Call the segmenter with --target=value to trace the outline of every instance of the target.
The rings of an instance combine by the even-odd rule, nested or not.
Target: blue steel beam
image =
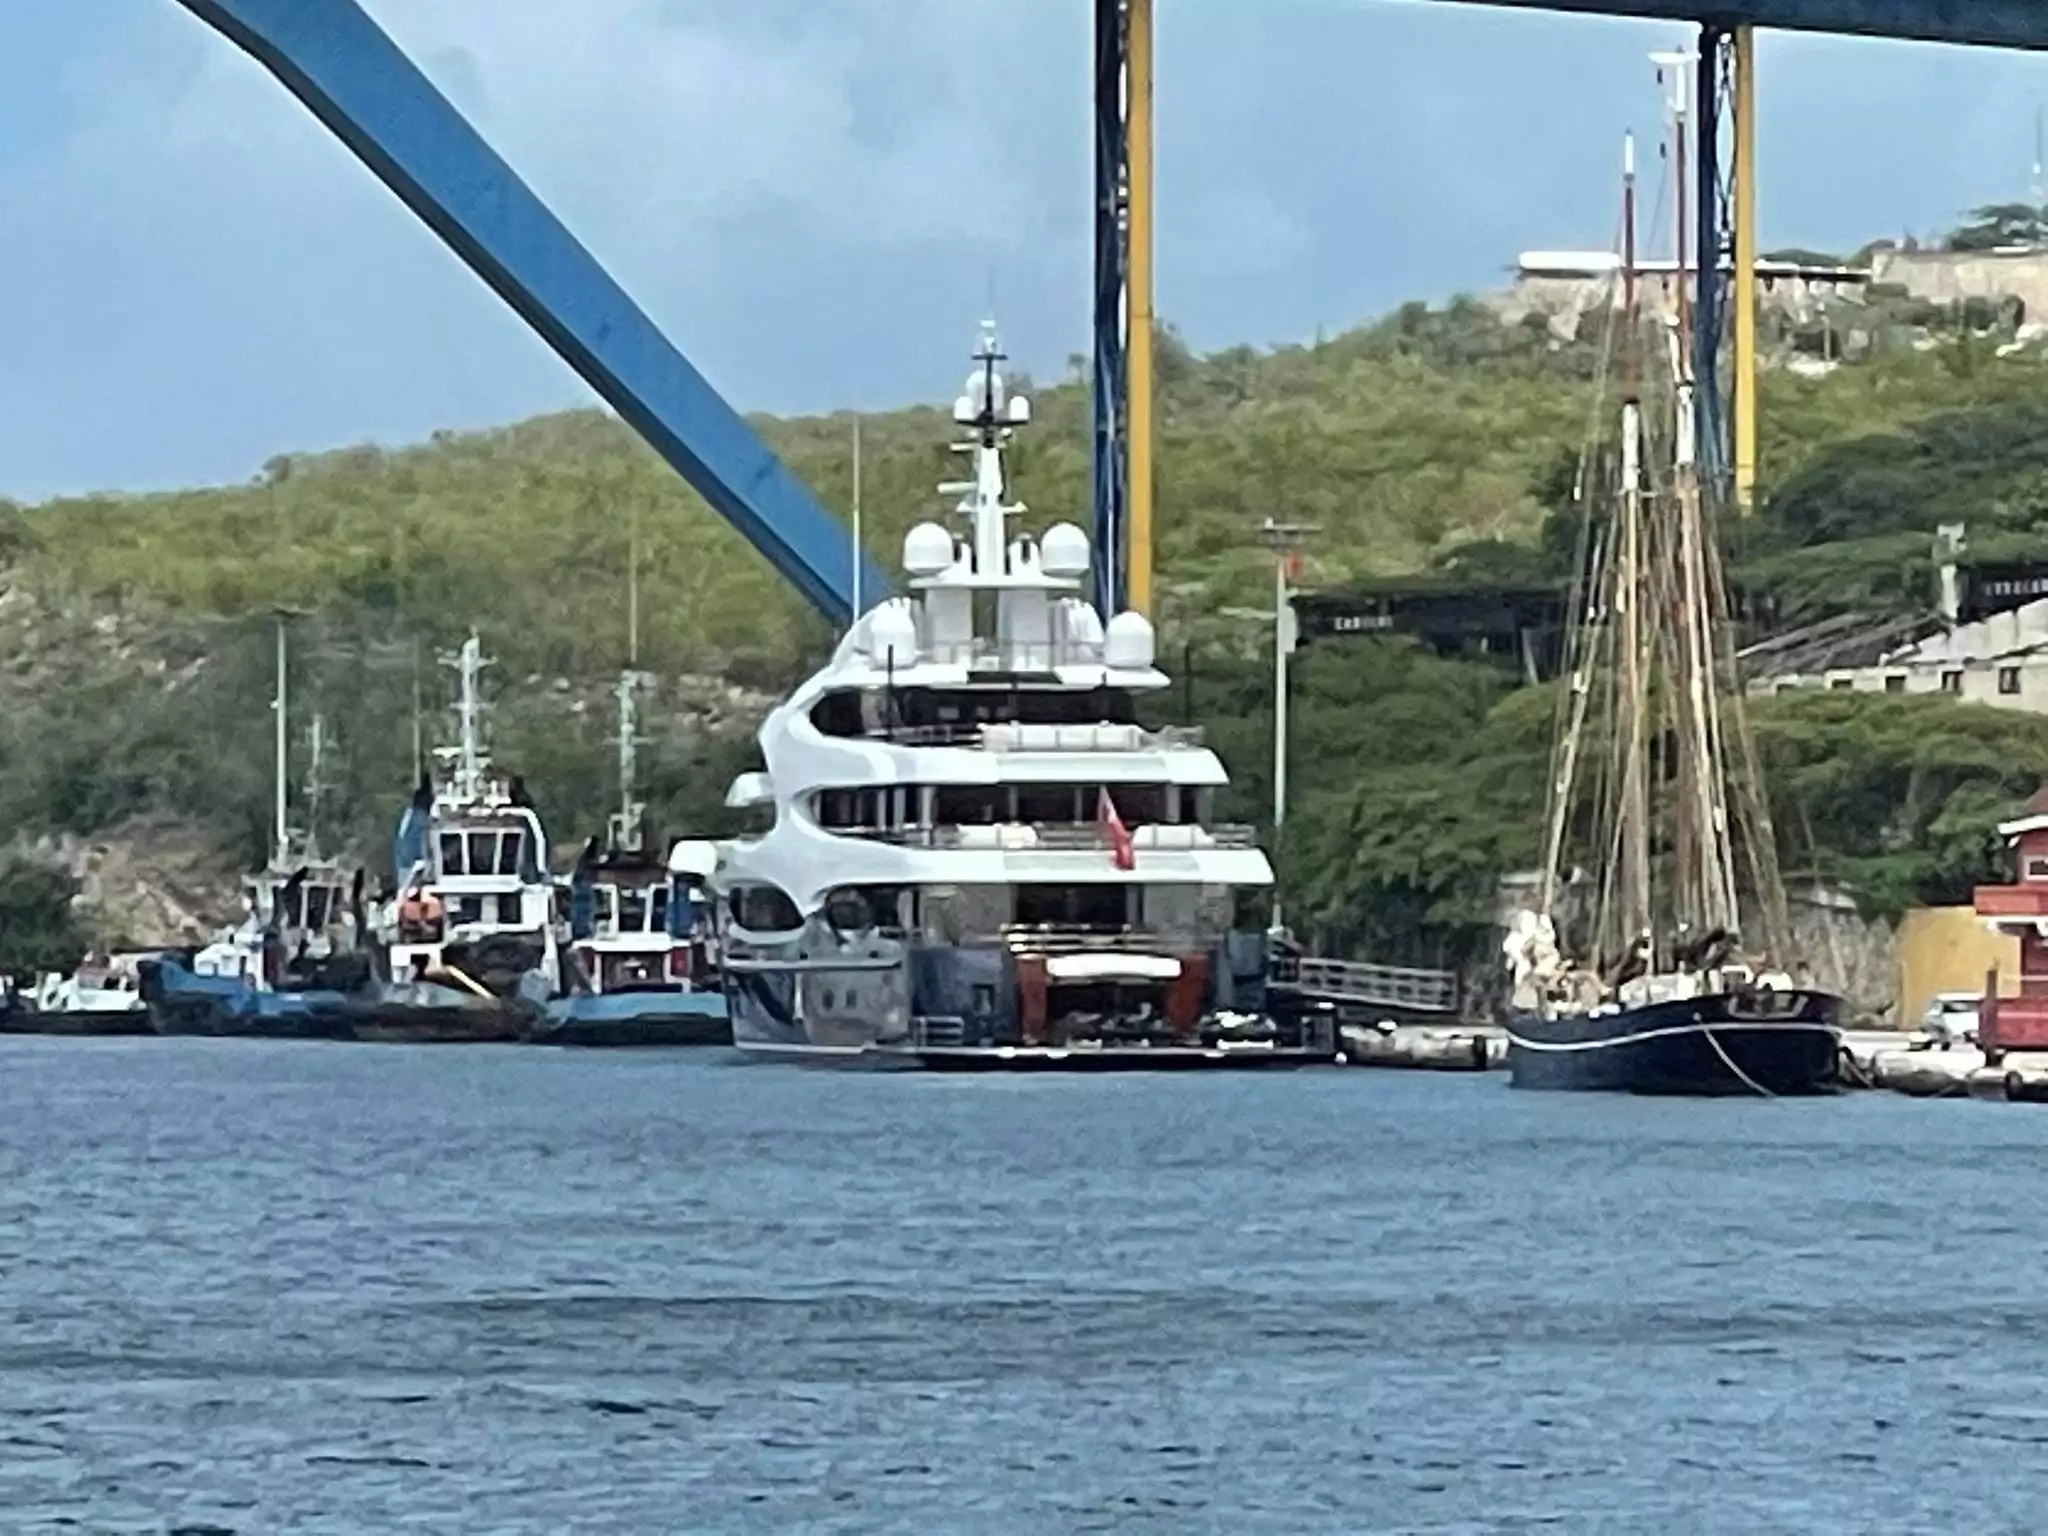
[[[354,0],[179,0],[263,64],[541,336],[726,519],[834,624],[852,615],[854,556],[847,528],[828,512]],[[889,578],[863,555],[863,607],[889,594]]]
[[[1093,494],[1095,602],[1104,617],[1121,610],[1127,564],[1125,540],[1128,475],[1126,350],[1124,329],[1127,258],[1125,235],[1127,144],[1124,87],[1128,50],[1121,0],[1094,0],[1094,124],[1095,130],[1094,239]]]
[[[1713,24],[1700,28],[1694,94],[1698,128],[1694,162],[1695,196],[1696,305],[1693,356],[1695,383],[1695,432],[1701,480],[1715,496],[1725,495],[1730,461],[1721,366],[1729,284],[1722,274],[1721,261],[1726,251],[1722,164],[1723,85],[1726,55],[1732,47],[1732,32]]]
[[[1660,19],[1731,27],[1742,23],[1768,28],[2026,49],[2048,49],[2048,4],[2041,0],[1435,0],[1439,3],[1475,3],[1510,8]]]

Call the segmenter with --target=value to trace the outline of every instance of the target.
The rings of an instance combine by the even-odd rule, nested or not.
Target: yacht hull
[[[970,1073],[1059,1073],[1282,1070],[1332,1062],[1334,1046],[1326,1027],[1234,1040],[1187,1042],[1108,1040],[1065,1044],[979,1043],[957,1017],[927,1021],[922,1029],[907,1031],[900,1015],[801,1017],[793,1004],[795,984],[789,975],[744,972],[727,976],[733,1045],[751,1058],[853,1070]]]
[[[1828,1092],[1836,1085],[1844,1002],[1836,996],[1809,991],[1710,994],[1656,1003],[1612,1013],[1549,1018],[1517,1011],[1508,1017],[1508,1063],[1514,1087],[1674,1096],[1809,1096]]]

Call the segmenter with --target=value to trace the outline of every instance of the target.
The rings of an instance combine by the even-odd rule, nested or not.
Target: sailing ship
[[[560,983],[561,969],[548,841],[539,815],[520,778],[499,775],[485,749],[480,678],[488,663],[474,630],[447,664],[458,672],[458,744],[435,752],[437,771],[424,772],[400,822],[393,844],[393,889],[374,914],[372,953],[376,973],[366,995],[349,999],[342,1011],[357,1039],[420,1041],[519,1039],[531,1033]]]
[[[617,684],[620,803],[602,838],[593,838],[582,852],[566,884],[570,934],[564,964],[564,991],[548,1003],[546,1022],[536,1039],[542,1043],[593,1046],[718,1045],[732,1042],[725,1000],[717,985],[712,914],[707,890],[717,857],[711,843],[678,841],[664,860],[656,850],[637,791],[637,706],[642,677],[629,666]]]
[[[1265,936],[1241,923],[1240,898],[1269,889],[1273,871],[1251,828],[1214,823],[1210,805],[1227,774],[1196,732],[1144,724],[1137,703],[1168,688],[1148,620],[1136,611],[1105,617],[1078,591],[1093,559],[1088,536],[1071,522],[1013,535],[1003,452],[1031,414],[1027,398],[1007,392],[991,327],[953,414],[971,474],[946,486],[967,526],[962,537],[929,520],[908,531],[902,554],[911,592],[860,612],[828,662],[770,714],[758,737],[767,768],[736,779],[727,806],[769,818],[767,829],[720,845],[716,878],[724,980],[736,1046],[750,1053],[853,1065],[958,1070],[1065,1070],[1292,1065],[1327,1057],[1330,1048],[1279,1028],[1265,1011]]]
[[[1812,984],[1795,958],[1771,818],[1735,666],[1731,618],[1714,517],[1718,489],[1702,476],[1696,449],[1688,305],[1681,278],[1660,355],[1647,353],[1636,278],[1633,142],[1625,152],[1623,299],[1620,309],[1623,393],[1614,440],[1591,445],[1581,476],[1587,513],[1548,799],[1545,858],[1536,906],[1515,916],[1503,947],[1510,974],[1508,1063],[1516,1086],[1692,1095],[1814,1093],[1834,1082],[1844,1001]],[[1684,185],[1684,95],[1673,99],[1675,180]],[[1688,270],[1681,207],[1678,271]]]

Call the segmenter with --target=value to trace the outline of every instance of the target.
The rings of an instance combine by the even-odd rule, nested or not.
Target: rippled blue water
[[[2048,1110],[1862,1096],[1821,1103],[1673,1103],[1516,1094],[1494,1079],[1331,1071],[1289,1077],[1018,1080],[838,1076],[682,1054],[18,1039],[0,1042],[0,1517],[5,1529],[840,1531],[2038,1531],[2048,1434],[2037,1177]]]

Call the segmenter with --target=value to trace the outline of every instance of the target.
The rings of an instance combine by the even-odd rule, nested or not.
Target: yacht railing
[[[1087,953],[1141,953],[1164,952],[1198,946],[1177,942],[1171,934],[1134,928],[1064,924],[1011,924],[1004,924],[993,937],[1016,954],[1043,955]]]
[[[1168,726],[1152,728],[1126,723],[1069,724],[953,723],[885,728],[869,738],[907,746],[961,746],[997,753],[1118,753],[1201,749],[1206,735],[1201,727]]]
[[[967,851],[1109,851],[1115,846],[1107,828],[1093,823],[1000,823],[912,828],[829,828],[834,835],[859,838],[898,846]],[[1259,846],[1259,829],[1243,824],[1148,824],[1129,829],[1133,854],[1253,849]]]

